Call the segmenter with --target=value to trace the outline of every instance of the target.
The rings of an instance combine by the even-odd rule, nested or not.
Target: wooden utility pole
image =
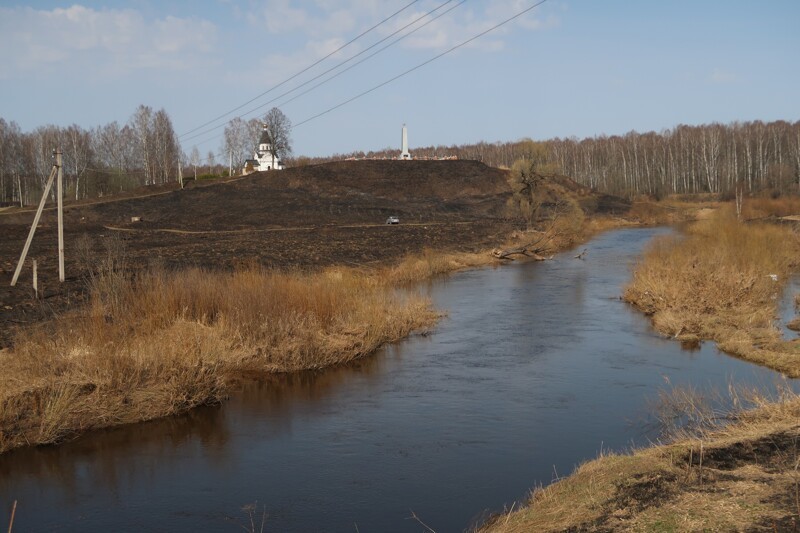
[[[64,238],[63,231],[64,227],[63,220],[63,178],[62,155],[61,148],[56,148],[56,166],[58,170],[57,183],[57,199],[58,221],[58,253],[59,279],[62,284],[65,280],[64,255]]]
[[[57,168],[54,164],[41,198],[37,211],[24,247],[22,252],[13,277],[10,285],[15,286],[30,247],[31,242],[42,213],[48,195],[53,183],[53,181],[57,173]]]
[[[60,148],[56,148],[55,153],[56,161],[52,168],[44,190],[33,222],[14,274],[10,285],[15,286],[25,261],[45,204],[54,180],[57,175],[58,249],[59,281],[65,282],[64,259],[63,213],[63,182],[62,153]]]

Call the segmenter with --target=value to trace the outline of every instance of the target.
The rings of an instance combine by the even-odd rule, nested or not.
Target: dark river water
[[[694,351],[682,351],[678,343],[657,337],[646,319],[618,299],[633,262],[659,228],[608,232],[587,244],[587,260],[573,259],[574,251],[550,261],[470,271],[431,284],[428,290],[436,306],[449,314],[429,336],[415,336],[353,366],[251,384],[222,406],[195,410],[186,416],[92,434],[60,447],[19,450],[0,457],[0,522],[14,500],[18,500],[14,531],[239,531],[250,528],[247,507],[254,508],[256,531],[266,511],[265,531],[337,531],[380,532],[425,530],[412,513],[437,532],[462,531],[487,510],[494,511],[525,497],[530,488],[569,473],[579,462],[596,457],[602,449],[624,450],[657,437],[648,419],[648,405],[672,384],[725,390],[730,381],[773,387],[779,375],[720,353],[709,343]]]

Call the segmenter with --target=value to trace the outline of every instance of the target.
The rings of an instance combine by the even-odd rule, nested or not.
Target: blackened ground
[[[142,190],[139,197],[115,198],[66,205],[65,214],[66,284],[58,284],[56,215],[52,205],[45,211],[36,234],[25,267],[16,287],[8,286],[34,215],[34,207],[3,212],[0,220],[0,347],[8,344],[14,328],[41,321],[81,302],[84,297],[86,265],[99,261],[110,241],[122,241],[128,262],[138,268],[156,260],[170,267],[200,266],[207,268],[227,268],[253,261],[272,267],[309,269],[333,264],[356,265],[385,263],[424,249],[473,251],[497,245],[515,226],[505,218],[505,203],[509,196],[505,172],[473,161],[362,161],[334,163],[261,173],[222,182],[189,182],[184,190],[167,186]],[[31,259],[38,259],[41,300],[33,299]],[[398,215],[401,224],[388,226],[384,223],[389,215]],[[81,250],[89,243],[89,254]]]
[[[183,191],[174,184],[144,189],[126,196],[68,204],[65,209],[66,284],[58,284],[56,212],[50,205],[44,213],[17,287],[8,287],[34,215],[34,207],[0,212],[0,347],[8,344],[14,327],[39,322],[79,303],[83,298],[88,265],[96,264],[112,241],[123,241],[126,258],[135,269],[156,261],[175,268],[190,266],[225,269],[253,261],[270,267],[310,269],[328,265],[366,265],[392,262],[407,254],[430,248],[439,251],[479,251],[499,245],[520,222],[508,218],[507,203],[511,196],[506,172],[475,161],[344,161],[262,173],[216,182],[189,182]],[[549,196],[569,194],[590,212],[609,203],[567,178],[553,178]],[[39,262],[40,300],[33,299],[31,259]],[[400,225],[385,225],[389,215],[399,216]]]

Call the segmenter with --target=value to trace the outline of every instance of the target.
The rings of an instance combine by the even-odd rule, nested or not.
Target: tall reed
[[[436,318],[428,300],[414,293],[398,291],[372,275],[346,269],[331,269],[317,273],[281,273],[254,266],[227,273],[191,269],[173,273],[157,267],[130,278],[112,267],[96,274],[91,281],[91,295],[88,307],[18,334],[12,350],[0,351],[0,452],[26,444],[57,442],[91,428],[134,422],[181,412],[200,404],[221,401],[236,379],[246,373],[283,372],[320,368],[350,361],[432,323]]]

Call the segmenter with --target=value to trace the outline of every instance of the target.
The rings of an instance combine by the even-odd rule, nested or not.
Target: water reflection
[[[0,492],[13,495],[15,483],[22,478],[36,479],[38,484],[61,486],[69,497],[78,494],[77,489],[85,479],[90,478],[97,488],[114,492],[123,484],[147,481],[148,472],[135,463],[128,463],[118,459],[134,451],[139,455],[151,457],[153,463],[165,465],[176,449],[194,442],[208,451],[208,459],[212,461],[224,461],[226,444],[230,435],[224,409],[219,406],[199,408],[184,415],[116,429],[100,430],[87,437],[59,446],[48,446],[16,450],[4,455],[0,461]]]

